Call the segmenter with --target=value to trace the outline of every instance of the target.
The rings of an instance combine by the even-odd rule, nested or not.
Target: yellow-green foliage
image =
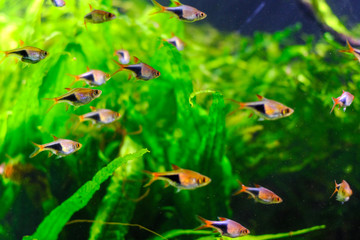
[[[150,1],[134,0],[75,1],[68,0],[65,8],[55,8],[48,0],[2,0],[0,4],[0,51],[18,48],[21,39],[26,45],[38,47],[49,52],[49,56],[37,64],[15,63],[14,57],[8,57],[0,66],[0,156],[5,163],[30,163],[41,173],[39,178],[22,178],[18,181],[4,178],[0,185],[0,238],[11,240],[35,233],[33,237],[39,240],[46,239],[46,233],[51,233],[52,238],[67,239],[156,239],[150,233],[122,226],[110,227],[99,224],[76,224],[63,228],[68,218],[128,222],[140,224],[174,239],[182,235],[196,237],[200,234],[208,235],[205,239],[214,239],[219,236],[201,230],[197,235],[191,230],[198,226],[195,214],[214,220],[218,216],[231,218],[242,223],[254,236],[305,228],[320,224],[330,224],[332,228],[345,231],[351,224],[332,221],[341,215],[352,221],[351,208],[331,209],[325,207],[333,189],[333,180],[346,179],[355,189],[360,185],[355,161],[360,140],[357,136],[359,127],[357,98],[360,79],[359,64],[337,50],[344,48],[326,34],[319,40],[301,34],[301,26],[297,25],[272,34],[256,32],[252,38],[218,31],[206,23],[186,24],[167,14],[150,15],[155,10]],[[65,103],[58,104],[47,113],[52,102],[43,99],[63,95],[73,79],[65,73],[77,75],[86,72],[86,66],[113,74],[119,67],[112,61],[114,50],[126,48],[130,53],[161,72],[160,78],[147,81],[127,80],[128,72],[119,72],[104,85],[96,88],[102,90],[102,96],[87,105],[65,111]],[[164,189],[160,180],[151,185],[150,194],[140,202],[133,201],[146,191],[141,187],[146,177],[141,170],[166,171],[171,169],[171,164],[197,171],[212,178],[211,184],[198,190],[177,192],[172,188]],[[256,101],[255,93],[279,101],[296,110],[292,116],[276,121],[257,121],[256,117],[248,118],[249,111],[241,110],[230,116],[226,114],[239,107],[228,99],[240,101]],[[75,206],[65,217],[57,219],[64,206],[73,200],[93,176],[98,176],[121,155],[132,153],[143,147],[151,150],[144,157],[115,172],[110,181],[101,185],[101,190],[95,193],[105,178],[97,182],[84,196],[87,201]],[[44,143],[52,141],[51,135],[78,141],[84,146],[73,155],[58,159],[42,153],[32,159],[28,157],[34,148],[31,142]],[[258,183],[270,188],[283,197],[284,203],[278,206],[263,206],[241,196],[230,196],[238,187],[237,179],[247,185]],[[118,123],[100,128],[79,122],[76,116],[90,111],[89,105],[121,112],[124,116]],[[117,19],[101,24],[83,24],[83,16],[90,11],[88,2],[95,8],[116,13]],[[339,97],[343,89],[354,94],[355,100],[345,113],[337,109],[330,115],[331,97]],[[172,32],[185,41],[185,49],[181,52],[161,39],[171,37]],[[192,107],[188,101],[192,93],[201,90],[213,90],[208,94],[195,95]],[[269,239],[275,237],[288,237],[288,233],[277,235],[264,235],[252,239]],[[322,214],[313,213],[313,205],[324,207]],[[124,137],[125,133],[137,131],[140,126],[144,130],[139,134]],[[298,232],[299,234],[323,228],[321,226]],[[43,194],[40,185],[50,189],[50,193]],[[73,87],[81,87],[83,83],[78,82]],[[54,219],[61,221],[52,226]],[[316,236],[312,239],[325,238]]]

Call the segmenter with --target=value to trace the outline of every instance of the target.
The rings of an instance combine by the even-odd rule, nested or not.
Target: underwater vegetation
[[[224,32],[211,26],[207,21],[212,16],[189,5],[167,1],[123,0],[82,1],[0,0],[1,65],[0,120],[0,205],[0,239],[15,240],[87,239],[91,240],[132,239],[254,239],[358,239],[360,172],[358,160],[360,143],[359,102],[360,66],[354,51],[347,50],[346,39],[355,50],[358,45],[357,30],[347,29],[331,10],[325,0],[301,0],[325,32],[319,38],[302,32],[302,26],[298,24],[273,33],[255,32],[253,36],[244,36],[235,32]]]

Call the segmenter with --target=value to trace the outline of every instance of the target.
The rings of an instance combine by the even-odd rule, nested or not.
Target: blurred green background
[[[326,32],[319,38],[303,33],[302,25],[298,24],[273,33],[256,32],[250,37],[214,29],[206,20],[192,24],[181,22],[167,14],[149,15],[155,10],[150,1],[137,0],[67,1],[66,7],[56,9],[50,1],[38,0],[2,0],[0,4],[0,49],[4,51],[18,47],[21,39],[27,45],[41,48],[49,52],[49,57],[36,64],[15,63],[14,57],[8,57],[0,66],[0,160],[13,171],[8,177],[4,174],[0,184],[0,239],[14,240],[33,234],[44,219],[53,210],[71,196],[97,173],[105,177],[103,170],[110,162],[122,166],[102,180],[93,180],[99,184],[105,181],[94,195],[86,190],[81,192],[91,201],[75,200],[85,206],[74,214],[71,219],[92,219],[98,223],[78,223],[67,226],[57,226],[61,231],[57,239],[162,239],[153,234],[135,227],[104,225],[100,221],[140,224],[170,239],[214,239],[220,236],[209,231],[190,231],[199,225],[196,215],[215,220],[218,216],[230,218],[239,222],[250,230],[252,236],[241,239],[275,239],[267,234],[283,233],[325,224],[327,229],[291,237],[291,239],[355,239],[359,237],[359,181],[358,148],[360,144],[357,95],[360,78],[359,63],[349,55],[337,51],[346,48]],[[73,79],[65,74],[80,74],[86,72],[86,66],[112,73],[118,69],[112,60],[114,50],[126,48],[130,53],[161,72],[161,77],[147,82],[127,79],[127,72],[120,72],[98,89],[102,90],[102,96],[87,105],[65,112],[65,104],[58,104],[50,112],[46,112],[52,103],[43,99],[63,95]],[[171,164],[199,172],[213,179],[209,186],[191,191],[179,192],[159,181],[151,185],[150,192],[141,201],[134,201],[147,192],[142,186],[149,179],[142,171],[171,171]],[[249,110],[242,110],[227,116],[237,105],[227,100],[256,101],[256,93],[278,101],[296,110],[292,116],[275,121],[257,121],[257,117],[248,118]],[[57,159],[44,153],[29,159],[34,147],[30,142],[45,143],[52,141],[51,135],[78,141],[83,144],[82,149],[68,157]],[[231,197],[238,187],[237,179],[248,186],[259,184],[272,190],[285,201],[277,205],[264,205],[256,203],[245,194]],[[121,112],[123,116],[119,122],[108,126],[92,127],[85,123],[79,124],[76,116],[90,111],[89,105],[99,108],[106,108]],[[90,12],[88,2],[95,8],[115,13],[119,18],[102,24],[87,24],[88,32],[83,25],[83,16]],[[330,196],[334,189],[334,180],[340,182],[344,179],[349,183],[355,194],[343,205]],[[344,112],[336,108],[333,114],[329,114],[332,104],[331,98],[340,96],[343,89],[355,95],[355,102]],[[173,33],[185,42],[185,49],[180,52],[162,40],[170,37]],[[38,237],[46,235],[56,237],[50,224],[46,231],[38,230],[37,235],[28,239],[54,239]],[[136,152],[140,155],[125,163],[116,157]],[[189,102],[190,93],[203,90],[215,91],[196,95],[193,108]],[[138,151],[146,147],[150,151],[142,156]],[[142,126],[142,132],[136,135],[126,134],[137,131]],[[83,83],[78,82],[73,87],[81,87]]]

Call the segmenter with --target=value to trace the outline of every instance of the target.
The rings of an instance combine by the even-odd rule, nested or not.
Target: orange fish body
[[[158,172],[148,173],[152,175],[152,178],[144,187],[151,185],[154,181],[159,180],[163,180],[170,184],[171,185],[179,189],[188,189],[186,190],[194,189],[205,186],[211,182],[211,179],[203,175],[193,171],[185,169],[182,169],[175,165],[172,165],[173,171],[163,172]]]
[[[53,100],[54,102],[52,106],[47,110],[50,111],[52,107],[56,104],[63,102],[65,102],[76,107],[81,106],[87,104],[96,98],[97,98],[101,95],[102,91],[101,90],[84,88],[77,88],[69,89],[71,88],[67,88],[65,89],[69,92],[65,94],[55,98],[45,98],[45,100]]]
[[[40,152],[45,151],[50,151],[49,153],[49,157],[53,154],[58,155],[58,158],[66,156],[71,154],[79,150],[82,146],[82,144],[71,140],[63,139],[58,139],[58,138],[54,136],[55,141],[45,144],[40,145],[40,144],[33,143],[36,147],[35,151],[30,155],[30,158],[32,158],[39,154]]]
[[[70,86],[71,86],[77,81],[84,81],[90,86],[99,86],[104,84],[111,78],[110,74],[104,72],[100,70],[92,70],[88,69],[88,72],[79,75],[75,75],[67,74],[70,76],[76,79],[74,81]]]
[[[105,22],[110,21],[116,18],[117,17],[113,14],[109,12],[101,10],[93,10],[91,5],[89,4],[91,12],[85,15],[84,18],[84,24],[87,29],[86,24],[87,23],[99,24]]]
[[[242,188],[233,194],[233,196],[245,192],[249,194],[256,202],[259,202],[265,204],[274,204],[281,203],[283,200],[277,195],[273,192],[268,189],[263,187],[259,185],[254,185],[256,186],[255,188],[251,187],[246,187],[246,186],[242,184]]]
[[[175,14],[180,20],[188,22],[192,22],[204,19],[207,15],[203,12],[202,12],[195,8],[187,5],[183,5],[180,3],[175,1],[176,7],[165,7],[160,4],[156,1],[152,0],[154,4],[160,8],[161,9],[157,12],[153,13],[154,14],[165,12],[169,12]]]
[[[79,118],[81,122],[86,121],[90,121],[95,124],[96,123],[104,124],[108,124],[113,122],[117,120],[121,117],[120,113],[111,110],[105,109],[96,109],[92,107],[90,108],[94,111],[79,116]]]
[[[146,81],[156,78],[160,76],[160,72],[155,69],[149,65],[141,62],[142,63],[132,64],[121,64],[114,60],[113,61],[120,66],[120,69],[119,69],[113,73],[113,75],[120,71],[125,70],[129,70],[136,74],[136,78],[139,79]],[[138,60],[135,56],[135,61],[139,61]],[[128,79],[132,78],[130,74]]]
[[[27,63],[31,63],[33,64],[37,63],[48,56],[48,52],[45,51],[35,47],[25,46],[27,47],[23,47],[7,51],[4,51],[2,52],[6,54],[0,62],[1,64],[5,59],[5,58],[9,56],[10,55],[14,55],[20,57],[20,60]]]
[[[116,50],[113,54],[119,57],[119,62],[122,64],[128,64],[130,61],[130,55],[128,51],[123,49],[119,50]]]
[[[249,230],[240,224],[232,220],[226,218],[218,217],[220,221],[213,221],[207,220],[199,216],[197,216],[199,220],[204,224],[194,230],[198,230],[206,228],[213,228],[215,229],[223,236],[234,238],[244,236],[249,234],[250,232]]]
[[[255,102],[250,102],[244,103],[229,99],[230,100],[240,105],[240,109],[244,109],[244,108],[253,110],[254,113],[260,116],[260,120],[275,120],[286,117],[290,116],[294,111],[294,110],[284,105],[283,104],[273,100],[267,99],[259,95],[257,95],[259,101]]]
[[[343,91],[342,95],[337,98],[332,98],[334,104],[330,112],[331,114],[337,104],[339,104],[339,108],[342,107],[344,112],[346,111],[346,107],[350,106],[354,99],[354,97],[351,93]]]
[[[353,192],[348,183],[344,180],[339,184],[336,183],[336,179],[335,181],[335,190],[331,196],[330,198],[337,192],[336,200],[342,202],[342,204],[347,201],[348,201]]]

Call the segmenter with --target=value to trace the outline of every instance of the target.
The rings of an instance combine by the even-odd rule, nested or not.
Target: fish
[[[197,218],[204,224],[194,230],[198,230],[206,228],[213,228],[217,231],[223,236],[234,238],[243,236],[247,235],[251,232],[250,231],[239,223],[229,219],[221,217],[218,217],[219,221],[212,221],[204,219],[203,217],[197,216]]]
[[[8,56],[13,55],[14,55],[21,58],[19,59],[23,62],[34,64],[44,59],[49,55],[47,51],[38,48],[36,47],[26,46],[24,47],[16,48],[16,49],[5,51],[0,51],[6,55],[0,60],[0,65]]]
[[[47,111],[48,113],[52,108],[53,106],[59,103],[64,102],[65,102],[76,107],[81,106],[87,104],[101,95],[102,91],[97,89],[81,88],[74,88],[72,89],[68,88],[64,88],[69,92],[58,97],[52,98],[46,98],[43,100],[53,100],[54,102]],[[68,107],[68,105],[66,109],[67,111]]]
[[[255,188],[253,187],[246,187],[245,185],[241,184],[241,189],[234,193],[233,196],[237,195],[244,192],[248,193],[256,202],[259,202],[265,204],[277,204],[282,202],[283,200],[277,195],[273,192],[268,189],[256,184],[255,183]]]
[[[116,50],[114,53],[114,57],[115,55],[119,57],[119,62],[122,64],[128,64],[130,61],[130,55],[128,51],[123,49],[119,49],[121,50]]]
[[[345,50],[340,50],[340,52],[347,52],[353,54],[355,56],[354,60],[356,60],[360,62],[360,49],[354,48],[351,46],[348,40],[346,40],[347,45],[349,49]]]
[[[32,158],[39,154],[40,152],[45,151],[49,151],[48,157],[51,157],[53,153],[54,154],[58,156],[58,158],[60,158],[71,154],[79,150],[82,146],[82,144],[78,142],[66,139],[60,139],[53,135],[54,141],[49,143],[43,144],[39,144],[32,142],[33,146],[34,144],[36,148],[35,151],[28,157]]]
[[[151,15],[159,13],[168,12],[175,14],[177,17],[179,19],[186,22],[193,22],[198,21],[204,19],[207,15],[203,12],[193,7],[186,5],[184,5],[176,1],[174,1],[174,2],[176,6],[174,7],[165,7],[160,4],[155,0],[152,0],[155,5],[160,8],[160,10],[151,14]]]
[[[144,187],[147,187],[151,185],[154,181],[159,180],[163,180],[165,181],[179,190],[190,190],[194,189],[208,185],[211,181],[212,180],[208,177],[194,171],[183,169],[173,164],[172,165],[173,171],[163,172],[150,172],[144,171],[147,173],[151,175],[152,177],[150,180]]]
[[[330,112],[330,114],[331,114],[337,104],[339,104],[339,108],[342,107],[344,112],[346,111],[346,107],[350,106],[354,99],[354,97],[351,93],[343,91],[343,93],[337,98],[332,97],[333,102],[334,104]]]
[[[117,112],[111,110],[105,109],[97,109],[93,107],[90,106],[90,109],[93,111],[79,116],[80,122],[89,121],[90,121],[94,124],[97,123],[104,124],[108,124],[113,122],[117,120],[121,117],[121,114]]]
[[[85,15],[84,18],[84,24],[87,30],[87,25],[85,24],[90,23],[96,24],[103,23],[109,21],[110,21],[116,18],[116,15],[112,13],[106,11],[100,10],[93,10],[93,8],[89,3],[90,10],[91,12]]]
[[[141,62],[140,63],[136,63],[140,61],[139,60],[137,57],[134,57],[135,61],[135,64],[121,64],[118,62],[114,60],[113,60],[116,64],[120,66],[120,68],[112,74],[115,75],[117,72],[125,70],[129,70],[136,74],[136,78],[139,79],[146,81],[153,79],[154,79],[160,76],[160,72],[149,65]],[[128,80],[130,80],[132,75],[130,74],[128,78]]]
[[[178,51],[182,51],[184,48],[184,43],[181,39],[174,35],[171,37],[173,38],[165,39],[165,41],[174,46],[175,46]]]
[[[99,86],[105,84],[111,77],[111,75],[100,70],[90,70],[87,66],[87,72],[86,72],[82,74],[78,75],[66,74],[76,79],[71,83],[70,88],[75,82],[80,81],[84,81],[90,86]]]
[[[348,183],[344,180],[339,184],[338,185],[335,179],[335,189],[333,193],[330,198],[337,192],[336,200],[341,202],[343,205],[343,203],[348,201],[353,192]]]
[[[279,102],[265,98],[265,97],[259,95],[255,95],[258,97],[259,101],[255,102],[247,102],[245,103],[236,101],[232,99],[228,99],[240,105],[239,109],[251,109],[256,114],[261,117],[259,119],[260,121],[265,119],[268,120],[275,120],[286,117],[290,116],[295,111],[291,108],[286,106]],[[234,112],[238,110],[233,111]]]
[[[51,0],[54,6],[58,7],[62,7],[66,5],[64,4],[66,4],[64,0]]]

